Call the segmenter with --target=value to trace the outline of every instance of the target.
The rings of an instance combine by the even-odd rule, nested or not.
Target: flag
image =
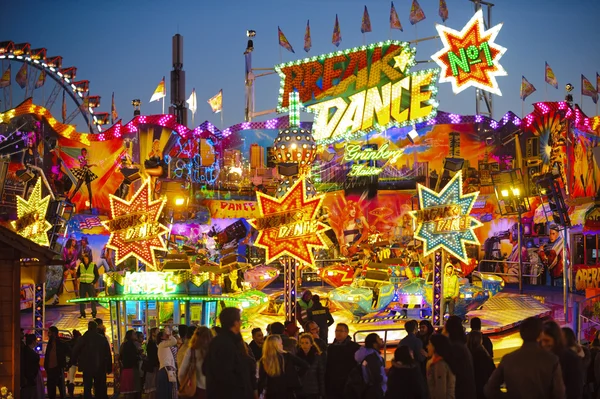
[[[439,3],[439,15],[441,18],[444,23],[448,18],[448,10],[447,5],[445,0],[440,0]]]
[[[545,64],[545,82],[549,84],[555,88],[558,89],[558,83],[554,73],[550,66],[549,66],[547,62]]]
[[[5,88],[11,85],[11,65],[9,64],[8,68],[4,71],[1,78],[0,79],[0,88]]]
[[[409,19],[410,23],[413,25],[425,19],[426,17],[421,7],[418,2],[418,0],[413,0],[411,7],[411,9]]]
[[[115,104],[114,97],[114,92],[112,93],[111,112],[111,124],[115,124],[113,123],[118,119],[118,115]]]
[[[522,81],[520,89],[520,97],[523,101],[530,95],[537,90],[536,89],[523,75],[522,77]]]
[[[26,87],[27,83],[28,76],[27,75],[27,70],[28,64],[24,63],[19,70],[16,75],[15,79],[19,86],[23,89]]]
[[[403,31],[403,29],[397,13],[393,2],[391,2],[390,19],[390,29],[397,29],[401,31]]]
[[[340,28],[337,13],[336,16],[334,28],[332,38],[332,44],[334,44],[338,48],[342,40]]]
[[[165,97],[166,95],[165,78],[163,77],[161,81],[158,85],[153,94],[150,100],[150,102],[157,101]]]
[[[197,109],[197,102],[195,89],[194,87],[190,96],[186,102],[188,103],[188,107],[193,114],[195,114]]]
[[[281,30],[279,26],[278,27],[278,31],[279,45],[283,47],[289,51],[293,53],[295,53],[295,51],[293,49],[293,48],[287,39],[284,34]]]
[[[87,230],[91,229],[95,227],[99,227],[103,226],[101,222],[99,217],[88,217],[83,220],[78,221],[79,227],[81,229],[87,229]]]
[[[46,73],[45,70],[42,70],[39,75],[34,87],[36,89],[41,87],[44,85],[46,77]]]
[[[596,89],[590,81],[582,74],[581,77],[581,93],[583,96],[587,96],[591,97],[594,103],[597,103],[598,99],[598,93]]]
[[[65,95],[65,91],[63,89],[62,107],[62,119],[63,123],[65,123],[67,116],[67,108]]]
[[[305,52],[309,52],[312,46],[311,36],[310,33],[310,28],[309,21],[308,19],[307,24],[304,39],[304,48]]]
[[[370,18],[368,13],[367,6],[365,6],[363,15],[362,20],[361,29],[361,33],[371,32],[372,31]]]
[[[221,88],[218,94],[213,97],[207,101],[211,107],[214,114],[222,111],[222,96],[223,92]]]

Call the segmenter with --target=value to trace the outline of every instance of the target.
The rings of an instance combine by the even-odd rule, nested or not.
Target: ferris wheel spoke
[[[70,124],[71,121],[74,121],[72,120],[81,113],[81,111],[79,107],[76,107],[69,115],[69,116],[65,119],[64,124]]]
[[[52,109],[55,102],[62,88],[62,86],[57,83],[56,82],[46,102],[45,107],[47,109]]]

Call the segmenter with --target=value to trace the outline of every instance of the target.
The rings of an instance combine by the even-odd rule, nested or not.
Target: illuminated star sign
[[[458,172],[439,193],[419,184],[418,189],[419,202],[421,211],[411,211],[411,216],[419,223],[413,237],[423,242],[423,256],[427,256],[439,249],[444,249],[463,262],[468,262],[465,244],[472,244],[479,245],[479,241],[474,233],[474,229],[482,226],[483,224],[469,214],[480,192],[463,194],[462,172]],[[449,215],[439,220],[419,221],[417,215],[424,210],[454,205],[459,214]],[[445,229],[440,230],[440,226],[450,226],[456,221],[456,228]]]
[[[485,31],[482,10],[478,10],[475,14],[460,32],[437,23],[436,27],[444,46],[441,50],[434,54],[432,58],[442,69],[439,82],[451,82],[454,93],[458,93],[470,87],[475,87],[495,94],[502,95],[496,80],[496,76],[507,76],[506,70],[498,62],[507,49],[498,45],[494,42],[503,24],[497,25]]]
[[[247,221],[259,231],[255,245],[266,250],[266,263],[272,262],[283,256],[289,256],[305,264],[314,265],[313,249],[326,249],[327,247],[323,234],[330,227],[317,220],[318,213],[325,196],[319,195],[308,199],[306,193],[306,183],[304,179],[299,179],[284,196],[279,199],[257,192],[257,198],[261,219],[255,219]]]
[[[138,191],[133,196],[129,202],[113,195],[109,195],[111,210],[111,219],[101,222],[111,234],[107,243],[107,247],[115,250],[116,265],[132,256],[149,267],[155,269],[156,265],[155,250],[167,251],[167,247],[163,237],[170,230],[158,221],[167,198],[151,200],[151,193],[149,181],[145,181]]]
[[[52,224],[45,219],[49,203],[50,195],[41,199],[42,191],[41,179],[38,179],[28,200],[17,195],[17,212],[18,220],[10,222],[18,234],[42,246],[50,246],[47,233],[52,227]]]

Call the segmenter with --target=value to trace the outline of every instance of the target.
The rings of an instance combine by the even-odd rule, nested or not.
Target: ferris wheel
[[[62,56],[46,56],[47,48],[32,49],[30,43],[24,43],[16,44],[12,41],[0,42],[0,92],[0,113],[11,109],[24,101],[28,98],[32,98],[34,103],[42,106],[58,119],[62,116],[62,123],[76,125],[79,131],[93,133],[102,133],[103,126],[111,124],[110,114],[105,112],[97,112],[100,102],[100,96],[92,96],[89,92],[90,80],[76,80],[77,70],[76,66],[64,67]]]

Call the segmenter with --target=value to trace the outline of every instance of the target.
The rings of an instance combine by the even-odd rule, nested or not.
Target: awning
[[[583,225],[585,223],[585,219],[588,212],[595,206],[595,202],[591,202],[585,204],[577,205],[569,209],[569,214],[571,222],[571,226]]]

